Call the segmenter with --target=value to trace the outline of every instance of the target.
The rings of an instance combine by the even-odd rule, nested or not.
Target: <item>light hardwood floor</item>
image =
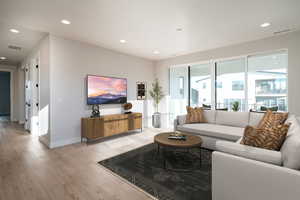
[[[24,131],[20,125],[7,122],[0,122],[0,200],[99,200],[147,200],[152,198],[127,182],[114,175],[108,170],[97,164],[98,161],[105,159],[144,145],[153,142],[153,136],[162,130],[147,129],[140,133],[136,133],[111,139],[91,145],[81,144],[76,144],[51,150],[47,148],[39,142],[37,137],[32,136]]]

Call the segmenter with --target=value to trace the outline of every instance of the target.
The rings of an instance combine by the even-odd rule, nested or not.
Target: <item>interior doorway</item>
[[[11,113],[11,72],[4,71],[0,71],[0,121],[10,121]]]

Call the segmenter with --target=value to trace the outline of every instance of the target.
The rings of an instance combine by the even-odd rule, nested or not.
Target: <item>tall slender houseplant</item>
[[[165,95],[162,90],[162,88],[159,83],[158,79],[156,78],[154,82],[152,84],[152,90],[149,91],[150,95],[154,101],[154,105],[156,113],[158,113],[158,106],[160,102],[164,97]]]
[[[158,79],[154,79],[156,80],[152,83],[152,90],[149,91],[151,98],[152,96],[154,106],[156,111],[152,116],[152,126],[155,128],[160,128],[161,126],[161,115],[158,111],[158,106],[160,102],[163,98],[165,96],[162,90],[162,88],[159,84],[159,83]]]

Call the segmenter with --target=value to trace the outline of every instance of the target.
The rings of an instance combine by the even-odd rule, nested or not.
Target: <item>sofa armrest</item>
[[[276,151],[268,150],[260,148],[253,147],[237,143],[225,141],[217,141],[216,145],[216,149],[219,151],[246,158],[264,162],[273,164],[278,165],[282,165],[282,156],[280,151]]]
[[[295,170],[275,165],[241,157],[225,153],[215,151],[212,155],[212,200],[270,200],[268,199],[276,200],[280,200],[284,199],[289,200],[294,200],[299,199],[300,195],[299,184],[300,186],[300,171]]]
[[[181,125],[185,124],[186,120],[186,115],[178,115],[174,121],[174,130],[177,130],[177,126],[180,125]]]
[[[177,129],[178,123],[178,119],[176,118],[175,117],[173,125],[174,127],[174,131],[178,130]]]

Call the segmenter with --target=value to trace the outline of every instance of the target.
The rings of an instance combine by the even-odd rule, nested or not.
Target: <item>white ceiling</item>
[[[273,36],[273,32],[285,29],[297,30],[300,26],[300,0],[294,0],[21,0],[0,0],[0,19],[11,25],[20,25],[29,29],[41,32],[48,32],[68,38],[86,42],[129,54],[147,58],[153,60],[157,60],[197,51],[201,51],[258,39]],[[71,20],[72,25],[64,25],[60,23],[61,18]],[[259,25],[265,22],[272,23],[271,27],[263,28]],[[119,39],[127,39],[127,44],[120,44]],[[17,37],[31,37],[21,33]],[[1,29],[0,36],[4,33],[4,38],[8,37]],[[157,49],[161,54],[152,54]],[[181,32],[176,31],[177,28],[183,28]]]
[[[4,57],[3,56],[7,58],[6,60],[0,60],[0,64],[11,65],[16,65],[22,60],[26,57],[26,56],[34,46],[36,44],[37,44],[40,39],[45,36],[45,33],[30,30],[20,26],[16,26],[20,32],[19,34],[14,34],[9,31],[12,28],[16,27],[11,24],[5,23],[1,21],[0,22],[0,57]],[[8,48],[9,45],[17,46],[22,48],[21,51]]]

